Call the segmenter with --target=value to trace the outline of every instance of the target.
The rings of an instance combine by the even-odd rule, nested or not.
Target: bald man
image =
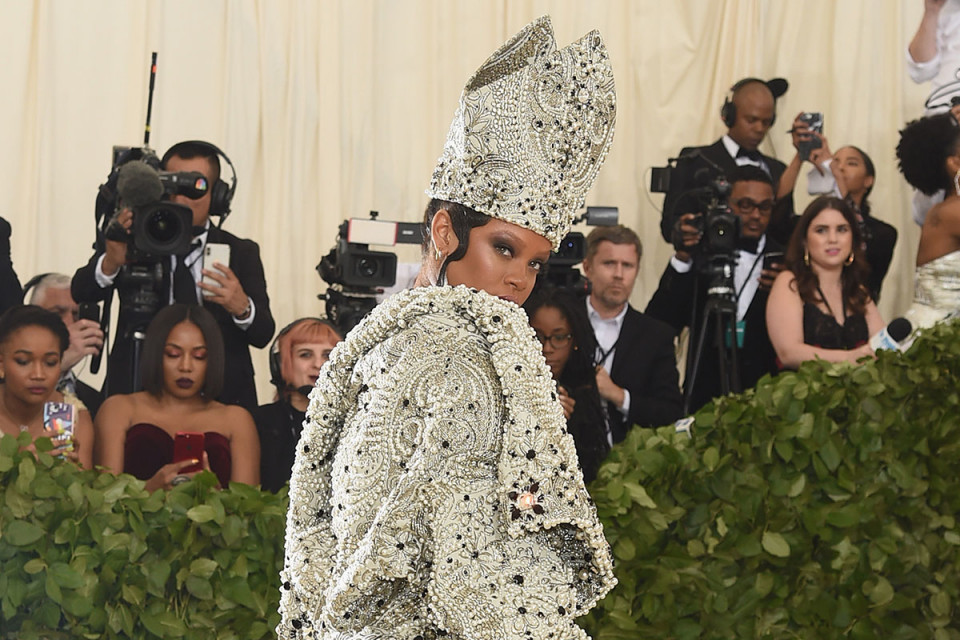
[[[720,116],[728,132],[712,145],[699,147],[685,147],[679,154],[680,159],[671,179],[670,189],[665,196],[661,224],[663,239],[671,243],[676,220],[684,213],[702,213],[709,199],[696,195],[691,191],[703,186],[716,176],[718,169],[728,176],[739,166],[752,165],[760,168],[770,176],[775,188],[786,167],[783,163],[760,152],[759,148],[774,122],[776,114],[776,99],[786,91],[787,83],[781,79],[766,81],[755,78],[744,78],[731,87],[731,92],[721,108]]]

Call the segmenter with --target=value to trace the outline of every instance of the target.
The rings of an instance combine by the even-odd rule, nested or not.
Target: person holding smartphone
[[[869,196],[875,184],[876,174],[873,161],[865,151],[856,146],[847,145],[832,153],[827,138],[822,134],[823,117],[810,118],[808,113],[801,112],[794,121],[791,131],[797,152],[781,178],[777,194],[778,202],[771,219],[768,234],[784,245],[788,244],[790,236],[799,218],[795,209],[793,193],[803,162],[809,162],[813,166],[808,175],[808,191],[812,194],[832,195],[846,200],[854,212],[861,230],[865,259],[870,268],[867,284],[872,300],[879,300],[883,281],[889,269],[898,235],[895,227],[873,216]],[[820,123],[819,129],[811,126],[812,120]]]
[[[145,481],[147,490],[168,489],[198,472],[187,470],[198,464],[216,474],[222,487],[234,482],[259,485],[259,444],[253,420],[244,408],[216,401],[224,381],[224,348],[217,324],[211,313],[196,305],[175,304],[164,308],[152,320],[146,332],[141,369],[144,391],[112,396],[105,401],[96,417],[95,428],[98,439],[95,462],[113,473],[129,473]],[[203,434],[203,453],[197,458],[174,461],[177,435],[182,432]]]
[[[776,357],[767,332],[765,313],[767,297],[774,280],[783,267],[783,246],[768,236],[766,230],[775,203],[773,182],[768,174],[757,167],[743,166],[730,173],[731,190],[728,200],[731,211],[739,217],[741,225],[737,248],[737,261],[733,278],[737,307],[736,320],[739,366],[737,371],[743,390],[752,386],[766,373],[777,373]],[[686,214],[681,218],[682,244],[670,260],[646,309],[647,314],[672,326],[678,335],[684,327],[690,327],[690,336],[699,336],[704,321],[709,323],[705,335],[711,338],[704,346],[695,379],[691,377],[693,349],[688,350],[687,378],[684,382],[686,408],[692,413],[721,393],[720,370],[721,365],[720,348],[712,339],[714,332],[712,321],[704,316],[711,276],[699,267],[696,260],[702,239],[701,226],[694,224],[696,214]],[[723,349],[730,351],[731,345],[723,345]]]
[[[3,434],[16,436],[28,431],[32,438],[51,437],[55,447],[50,453],[88,468],[93,466],[94,432],[89,412],[72,403],[55,389],[60,376],[61,359],[69,344],[69,334],[65,325],[56,314],[34,305],[12,307],[0,319],[0,398],[0,430]],[[58,418],[52,419],[54,412]],[[28,448],[35,449],[32,443]]]

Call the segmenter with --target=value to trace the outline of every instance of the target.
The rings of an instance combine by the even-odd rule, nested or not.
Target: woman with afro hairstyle
[[[928,327],[952,314],[960,313],[960,125],[952,114],[947,113],[913,121],[902,130],[897,152],[900,170],[910,184],[923,193],[930,195],[945,188],[945,198],[928,212],[922,227],[916,263],[914,302],[906,316],[916,328]]]

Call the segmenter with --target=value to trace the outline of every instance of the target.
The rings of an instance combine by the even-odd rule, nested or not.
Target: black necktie
[[[745,157],[754,162],[758,163],[762,162],[761,158],[761,154],[756,150],[747,150],[741,147],[737,153],[737,158]]]
[[[189,267],[186,263],[186,258],[197,248],[198,244],[192,244],[190,248],[185,254],[181,254],[177,256],[177,261],[173,276],[173,284],[174,302],[188,304],[197,304],[196,283]]]

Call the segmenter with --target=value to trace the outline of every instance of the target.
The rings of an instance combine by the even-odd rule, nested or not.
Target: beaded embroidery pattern
[[[556,388],[525,314],[514,304],[462,286],[421,288],[402,292],[379,306],[335,349],[312,394],[291,482],[279,638],[428,638],[444,632],[452,639],[586,638],[572,618],[582,615],[615,584],[609,548],[583,483],[571,437],[566,433]]]
[[[530,229],[550,240],[555,252],[562,238],[567,234],[577,211],[584,205],[586,195],[602,165],[613,138],[616,106],[613,73],[601,35],[595,30],[562,50],[556,51],[550,18],[546,15],[527,26],[488,59],[466,85],[427,193],[432,197],[457,202],[475,210]]]

